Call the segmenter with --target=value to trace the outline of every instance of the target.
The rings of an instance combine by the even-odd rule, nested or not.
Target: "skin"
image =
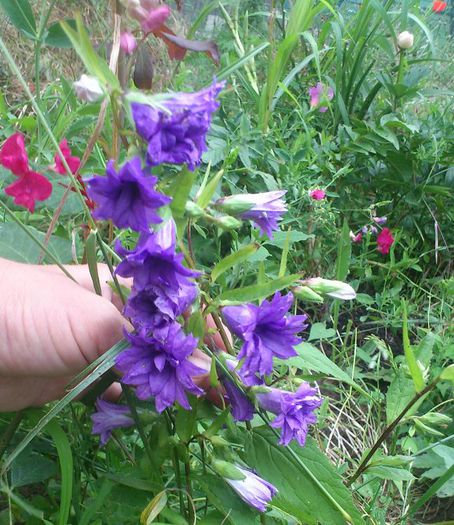
[[[106,265],[99,265],[98,270],[102,291],[102,297],[95,294],[87,265],[67,266],[68,270],[77,282],[72,281],[56,266],[41,266],[27,265],[0,259],[0,412],[16,411],[27,407],[38,406],[62,397],[74,376],[123,338],[123,329],[130,326],[120,313],[122,305],[108,283],[112,278]],[[224,349],[218,333],[209,336],[206,342],[209,346]],[[121,394],[120,384],[113,384],[106,393],[106,397],[114,400]],[[206,361],[207,357],[197,350],[193,359]],[[206,378],[200,377],[197,382],[203,387],[207,386]],[[208,329],[215,327],[211,318],[207,320]],[[130,280],[123,280],[122,284],[129,286]]]

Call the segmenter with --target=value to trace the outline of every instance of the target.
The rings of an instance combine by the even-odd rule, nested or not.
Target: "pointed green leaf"
[[[214,283],[220,275],[230,268],[247,260],[252,254],[256,252],[259,246],[256,244],[250,244],[231,254],[223,259],[217,264],[216,264],[211,273],[212,282]]]
[[[263,297],[267,297],[276,292],[288,287],[300,278],[300,274],[295,274],[277,279],[266,283],[248,286],[224,292],[219,299],[223,302],[243,302],[254,301]]]

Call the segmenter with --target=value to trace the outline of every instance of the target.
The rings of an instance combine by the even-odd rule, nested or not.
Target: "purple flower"
[[[233,418],[238,421],[247,421],[251,420],[254,414],[255,410],[253,405],[247,396],[243,393],[240,390],[230,379],[224,378],[222,382],[227,394],[227,398],[230,404]]]
[[[278,491],[272,484],[261,478],[251,471],[236,465],[236,468],[246,477],[243,479],[235,479],[223,478],[248,505],[262,512],[265,512],[268,504]]]
[[[229,327],[244,343],[238,356],[239,359],[244,359],[241,374],[246,378],[257,373],[261,375],[271,374],[273,368],[273,357],[284,359],[297,355],[293,347],[302,341],[295,335],[305,328],[306,315],[287,315],[293,301],[293,295],[290,293],[284,296],[277,292],[271,301],[266,300],[259,306],[251,304],[224,307],[222,313]]]
[[[281,438],[279,444],[287,446],[293,438],[303,447],[305,443],[309,425],[316,423],[317,418],[313,412],[321,405],[321,399],[317,396],[317,391],[306,383],[302,383],[298,390],[294,393],[283,390],[272,388],[266,393],[257,393],[257,400],[260,407],[265,410],[273,413],[278,416],[272,421],[271,426],[275,428],[281,428]]]
[[[377,224],[385,224],[387,221],[387,217],[385,216],[381,217],[373,217],[373,221]]]
[[[110,438],[112,430],[116,428],[128,427],[134,425],[134,421],[131,417],[130,411],[128,407],[114,404],[98,398],[96,402],[97,411],[91,415],[92,423],[93,423],[92,434],[100,434],[100,441],[101,445],[105,445]]]
[[[177,402],[185,409],[190,410],[191,408],[186,395],[186,391],[196,395],[201,395],[204,391],[196,386],[192,379],[193,376],[200,375],[206,372],[193,364],[187,359],[197,347],[197,339],[189,335],[185,335],[178,323],[168,323],[153,331],[153,336],[149,337],[144,331],[138,334],[126,334],[127,339],[130,343],[130,347],[117,356],[116,365],[123,374],[122,382],[136,387],[136,394],[139,399],[144,400],[155,397],[156,410],[160,413],[166,408]]]
[[[116,246],[117,251],[124,259],[118,266],[116,272],[123,277],[134,277],[134,287],[136,291],[158,287],[164,296],[171,301],[176,299],[176,295],[181,294],[180,301],[189,301],[194,295],[195,284],[189,278],[196,277],[200,274],[185,267],[182,263],[183,255],[175,252],[176,237],[175,230],[175,223],[171,220],[167,220],[159,230],[151,233],[142,234],[135,249],[130,252],[119,245]]]
[[[148,143],[147,156],[147,163],[153,166],[163,163],[178,164],[187,164],[189,169],[193,170],[200,163],[203,152],[207,149],[206,142],[206,135],[211,124],[212,114],[219,106],[217,98],[225,83],[214,82],[210,87],[194,93],[177,93],[162,102],[163,110],[149,105],[137,103],[132,104],[132,112],[138,134]]]
[[[272,239],[272,231],[278,230],[278,222],[287,210],[285,203],[282,198],[286,191],[283,190],[253,194],[240,194],[220,199],[216,202],[216,206],[220,209],[243,220],[251,220],[260,229],[262,234],[266,234]]]
[[[313,87],[309,88],[310,104],[311,108],[319,107],[319,111],[323,113],[327,111],[328,107],[325,105],[320,106],[320,104],[325,103],[332,100],[334,96],[334,91],[330,86],[326,87],[323,83],[319,82]]]
[[[93,177],[87,180],[89,197],[96,202],[98,206],[92,214],[96,219],[111,219],[118,228],[130,228],[139,232],[148,232],[150,224],[157,224],[163,221],[156,211],[157,209],[169,203],[172,199],[154,190],[158,178],[149,175],[149,171],[142,169],[141,160],[138,156],[123,164],[118,173],[115,170],[113,161],[109,162],[106,172],[107,177]]]

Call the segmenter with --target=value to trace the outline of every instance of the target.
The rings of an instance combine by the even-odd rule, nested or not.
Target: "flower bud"
[[[246,476],[241,470],[231,463],[218,459],[214,459],[211,464],[213,468],[221,477],[226,478],[232,480],[245,480]]]
[[[292,289],[292,291],[297,298],[301,300],[312,302],[322,303],[324,302],[323,297],[307,286],[299,286]]]
[[[224,216],[220,217],[214,218],[214,222],[220,227],[223,229],[228,230],[239,228],[242,226],[242,222],[230,216]]]
[[[217,200],[214,205],[218,209],[222,211],[233,215],[237,215],[243,213],[252,209],[256,205],[255,194],[239,194],[221,198]]]
[[[84,101],[93,103],[99,100],[104,96],[104,92],[101,86],[96,78],[83,74],[78,81],[73,83],[76,93],[79,98]]]
[[[132,33],[128,32],[122,32],[120,38],[120,46],[122,50],[126,55],[130,55],[133,54],[137,47],[137,43],[136,39]]]
[[[409,49],[413,46],[414,42],[414,35],[411,33],[407,31],[402,31],[397,37],[397,44],[400,49]]]
[[[195,203],[192,201],[187,201],[185,208],[185,211],[186,215],[194,218],[199,217],[205,215],[205,213],[203,209]]]
[[[349,285],[343,282],[335,280],[329,280],[321,278],[311,278],[301,282],[302,284],[310,288],[318,293],[324,294],[330,297],[339,299],[344,300],[350,300],[356,298],[356,293],[353,288]]]

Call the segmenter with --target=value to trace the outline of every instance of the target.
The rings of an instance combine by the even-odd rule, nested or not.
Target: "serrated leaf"
[[[274,280],[263,284],[258,284],[232,290],[223,293],[219,296],[220,301],[237,302],[245,302],[254,301],[260,298],[267,297],[276,292],[288,287],[300,278],[300,274],[295,274],[280,278]]]
[[[217,278],[230,268],[247,260],[252,254],[256,252],[260,245],[254,244],[250,244],[231,254],[226,257],[216,264],[211,273],[211,277],[213,284],[217,279]]]
[[[293,452],[304,466],[299,463],[288,449],[277,444],[277,439],[274,434],[269,428],[262,427],[254,429],[251,440],[246,444],[246,459],[248,464],[254,466],[259,475],[275,486],[279,490],[272,502],[273,507],[281,509],[307,525],[315,525],[319,523],[326,525],[343,525],[347,522],[355,525],[359,525],[364,523],[358,510],[353,503],[351,492],[345,487],[339,474],[327,458],[317,447],[313,439],[308,438],[305,448],[290,444]]]

